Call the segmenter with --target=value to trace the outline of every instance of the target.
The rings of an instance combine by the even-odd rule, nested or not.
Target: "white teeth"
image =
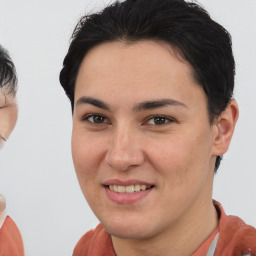
[[[125,193],[126,192],[126,188],[123,186],[118,186],[118,192],[121,193]]]
[[[140,191],[141,187],[140,189],[141,186],[139,185],[135,185],[134,188],[135,193],[136,192]]]
[[[141,188],[141,190],[146,190],[147,186],[146,185],[142,185]]]
[[[126,186],[125,188],[125,192],[128,193],[133,193],[134,191],[134,186],[132,185],[130,186]]]
[[[136,192],[143,191],[151,187],[151,186],[144,185],[140,185],[136,184],[136,185],[125,186],[113,185],[109,185],[109,189],[115,192],[122,193],[132,193]]]

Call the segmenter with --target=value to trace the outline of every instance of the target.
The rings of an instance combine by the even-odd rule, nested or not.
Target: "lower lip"
[[[105,188],[106,193],[109,199],[114,202],[120,204],[131,204],[136,202],[144,198],[151,192],[153,188],[152,188],[142,191],[131,193],[118,193],[113,191],[108,188]]]

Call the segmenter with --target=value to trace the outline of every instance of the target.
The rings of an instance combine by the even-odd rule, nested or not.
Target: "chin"
[[[151,237],[146,231],[146,230],[141,231],[141,230],[129,228],[131,229],[127,230],[129,229],[116,228],[110,227],[112,228],[106,228],[107,232],[112,236],[114,236],[123,239],[133,239],[137,240],[144,239]]]
[[[145,222],[137,221],[130,221],[124,218],[121,223],[117,221],[105,222],[101,222],[104,227],[109,234],[116,237],[126,239],[143,239],[147,238],[152,237],[154,232],[153,233],[154,228],[149,226],[149,224]]]

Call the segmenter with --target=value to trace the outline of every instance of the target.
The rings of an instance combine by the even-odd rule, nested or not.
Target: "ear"
[[[231,141],[234,131],[235,127],[239,114],[238,106],[236,101],[232,99],[229,103],[226,109],[222,112],[220,116],[217,117],[214,123],[215,128],[216,132],[214,139],[213,150],[213,155],[218,156],[223,155],[227,151]]]

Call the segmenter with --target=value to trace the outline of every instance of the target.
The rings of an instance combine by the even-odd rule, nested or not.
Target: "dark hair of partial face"
[[[7,51],[0,45],[0,88],[1,92],[10,95],[14,96],[16,95],[17,87],[17,79],[16,70],[14,65]]]
[[[189,62],[192,68],[195,81],[202,87],[207,97],[208,101],[209,122],[212,124],[213,120],[225,110],[233,94],[234,85],[235,65],[232,50],[231,36],[223,27],[211,19],[208,13],[199,5],[195,3],[189,3],[182,0],[127,0],[122,2],[118,1],[107,7],[101,12],[82,17],[76,27],[73,33],[69,49],[63,63],[63,67],[60,74],[60,82],[71,102],[72,110],[74,106],[74,92],[76,79],[81,62],[88,51],[95,46],[105,42],[120,41],[128,43],[137,42],[141,40],[148,40],[167,43],[185,60]],[[220,165],[221,156],[217,156],[215,167],[215,173]]]

